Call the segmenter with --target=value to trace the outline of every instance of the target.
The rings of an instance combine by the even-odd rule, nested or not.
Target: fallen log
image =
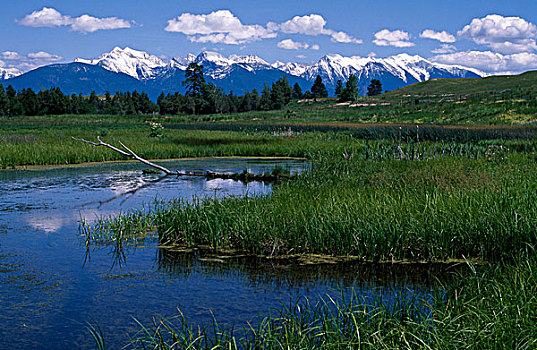
[[[167,175],[181,175],[177,173],[179,172],[174,172],[164,167],[151,162],[144,159],[140,157],[131,150],[124,145],[120,140],[119,143],[127,152],[124,151],[109,144],[105,143],[101,140],[99,136],[97,136],[98,143],[72,137],[74,140],[90,144],[97,147],[102,146],[109,148],[121,154],[130,158],[135,159],[145,164],[162,171]]]
[[[103,146],[121,154],[122,155],[139,161],[151,167],[163,172],[167,175],[186,176],[197,176],[204,177],[208,179],[217,179],[215,178],[238,180],[245,182],[252,181],[275,182],[284,179],[294,178],[294,175],[277,173],[253,174],[245,171],[241,173],[218,173],[210,171],[173,171],[162,166],[149,161],[139,156],[126,146],[120,141],[118,141],[121,146],[124,150],[104,142],[97,136],[98,143],[78,138],[72,137],[73,140],[89,144],[98,147]]]

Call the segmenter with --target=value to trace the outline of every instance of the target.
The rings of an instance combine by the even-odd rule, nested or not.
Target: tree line
[[[270,86],[266,82],[261,93],[255,88],[251,91],[247,91],[241,96],[233,94],[232,91],[226,94],[223,89],[205,81],[203,73],[203,66],[194,63],[190,63],[185,73],[185,79],[182,84],[186,87],[184,95],[177,92],[173,94],[167,94],[161,93],[157,100],[157,104],[161,114],[200,114],[231,113],[252,111],[273,110],[281,109],[287,105],[292,99],[292,89],[286,76],[282,76]]]
[[[42,90],[36,93],[30,88],[26,88],[17,92],[10,84],[6,89],[0,83],[0,116],[24,116],[47,115],[80,114],[104,114],[119,115],[150,114],[158,112],[158,106],[150,100],[147,94],[143,92],[139,93],[137,91],[129,92],[117,92],[114,96],[108,92],[103,96],[99,96],[94,92],[87,96],[73,94],[69,96],[64,94],[58,87]]]
[[[282,76],[270,86],[265,83],[261,93],[255,88],[251,91],[246,91],[242,96],[234,95],[232,91],[226,94],[223,89],[205,81],[203,73],[203,66],[191,62],[186,70],[183,84],[185,88],[185,94],[176,93],[170,94],[161,93],[156,104],[150,100],[146,92],[116,92],[114,96],[107,91],[104,96],[99,96],[93,91],[88,97],[81,94],[66,95],[58,88],[45,89],[36,93],[28,87],[17,92],[10,84],[6,89],[0,83],[0,116],[18,116],[80,114],[106,114],[113,115],[160,114],[164,115],[234,113],[240,112],[278,110],[289,104],[291,100],[324,98],[328,96],[327,90],[319,74],[316,78],[310,90],[303,93],[298,82],[291,86],[286,76]],[[340,79],[336,86],[336,94],[343,102],[358,99],[357,77],[351,74],[344,88]]]

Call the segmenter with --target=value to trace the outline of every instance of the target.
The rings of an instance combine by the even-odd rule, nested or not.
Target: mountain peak
[[[221,54],[217,52],[211,51],[203,51],[197,56],[195,60],[197,63],[210,62],[220,66],[226,66],[232,64],[233,62]]]
[[[261,58],[255,55],[251,54],[249,55],[233,55],[229,56],[229,59],[236,63],[257,64],[261,65],[270,66],[270,64]]]
[[[110,52],[102,54],[99,58],[90,60],[78,58],[74,61],[88,64],[97,65],[114,72],[119,72],[127,74],[137,79],[149,79],[154,78],[154,68],[166,67],[166,63],[158,57],[143,51],[139,51],[128,47],[123,48],[116,46]]]

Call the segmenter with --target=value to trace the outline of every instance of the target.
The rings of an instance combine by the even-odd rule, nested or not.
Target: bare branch
[[[168,175],[182,175],[177,172],[172,171],[162,166],[155,164],[140,157],[122,143],[119,141],[120,145],[129,152],[126,152],[120,149],[102,141],[99,136],[97,137],[98,143],[72,137],[74,140],[90,144],[97,147],[99,146],[103,146],[113,150],[121,154],[130,158],[135,159],[145,164],[162,171]]]
[[[120,141],[118,141],[121,146],[130,153],[133,158],[136,159],[145,164],[160,170],[164,172],[168,175],[177,175],[178,173],[179,172],[174,172],[166,168],[156,164],[148,161],[140,157],[127,147]]]
[[[263,174],[237,173],[233,174],[223,173],[217,173],[209,171],[195,172],[197,171],[187,171],[183,172],[177,171],[172,171],[164,167],[149,161],[139,156],[126,146],[120,141],[118,141],[121,146],[125,151],[104,142],[97,136],[98,143],[73,137],[71,138],[77,141],[87,143],[97,147],[103,146],[113,150],[125,156],[139,161],[149,166],[157,169],[163,172],[167,175],[188,176],[200,176],[209,179],[219,178],[224,179],[229,179],[245,181],[278,181],[282,179],[287,179],[294,178],[296,175],[276,174]]]

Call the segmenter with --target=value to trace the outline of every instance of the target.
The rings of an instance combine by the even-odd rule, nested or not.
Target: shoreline
[[[50,170],[72,168],[91,166],[105,164],[125,163],[129,162],[136,163],[140,163],[138,160],[126,159],[124,160],[114,160],[98,162],[87,162],[71,164],[61,164],[39,165],[18,165],[13,168],[0,169],[0,173],[6,171],[31,171]],[[251,159],[274,160],[299,160],[306,161],[306,158],[298,157],[274,156],[205,156],[201,157],[193,157],[148,159],[153,162],[168,162],[184,160],[209,159]]]

